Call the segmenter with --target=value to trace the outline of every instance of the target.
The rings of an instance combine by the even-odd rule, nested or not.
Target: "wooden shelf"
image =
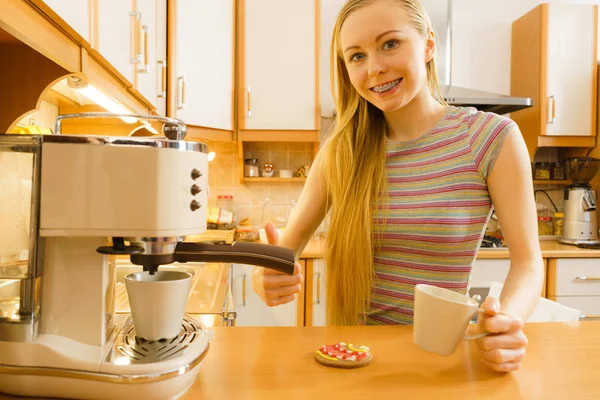
[[[571,180],[533,180],[533,184],[536,185],[562,185],[567,186],[571,184]]]
[[[244,183],[255,182],[265,183],[266,182],[279,182],[298,183],[302,183],[306,181],[306,178],[302,177],[283,178],[279,177],[243,177]]]

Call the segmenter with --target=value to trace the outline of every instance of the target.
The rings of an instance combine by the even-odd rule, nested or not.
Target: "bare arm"
[[[279,243],[279,245],[285,247],[293,249],[298,259],[302,252],[310,240],[311,237],[325,217],[327,210],[327,191],[322,172],[322,157],[323,151],[320,150],[311,168],[306,182],[299,199],[290,216],[287,224]]]
[[[529,155],[524,141],[518,128],[513,128],[507,135],[494,166],[488,178],[488,189],[502,228],[502,232],[510,252],[510,269],[500,297],[501,310],[506,313],[520,318],[523,322],[527,320],[536,306],[542,290],[544,272],[537,228],[537,215],[534,197]]]

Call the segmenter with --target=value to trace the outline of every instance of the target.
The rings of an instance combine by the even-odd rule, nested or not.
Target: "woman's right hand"
[[[252,285],[254,290],[263,300],[270,307],[287,303],[296,299],[299,292],[300,292],[303,281],[303,277],[300,264],[296,261],[293,275],[287,275],[272,269],[257,266],[253,269],[252,278]],[[269,244],[274,245],[278,245],[279,239],[276,229],[270,224],[265,224],[265,230]]]

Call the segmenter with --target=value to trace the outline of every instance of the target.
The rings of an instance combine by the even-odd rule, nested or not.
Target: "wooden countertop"
[[[597,374],[600,369],[600,322],[574,322],[570,323],[530,323],[524,328],[529,340],[526,357],[519,371],[507,374],[493,372],[479,362],[477,350],[473,342],[462,342],[454,355],[445,357],[425,352],[412,343],[412,326],[356,327],[333,328],[317,327],[293,328],[281,327],[262,328],[258,327],[215,328],[215,337],[195,383],[183,399],[219,400],[224,399],[303,399],[382,399],[389,398],[424,399],[520,399],[527,400],[578,399],[598,399],[600,395],[600,381]],[[323,366],[314,361],[314,353],[321,345],[339,342],[368,345],[373,353],[373,361],[369,366],[353,370],[343,370]]]
[[[555,240],[542,240],[540,243],[543,258],[600,258],[600,250],[579,248],[578,246],[562,244]],[[323,258],[326,240],[327,239],[314,239],[309,242],[302,254],[301,258]],[[509,259],[509,253],[507,249],[493,249],[481,248],[477,256],[478,259]]]

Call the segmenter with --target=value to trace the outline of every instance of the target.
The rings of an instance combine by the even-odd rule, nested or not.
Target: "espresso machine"
[[[86,113],[58,116],[54,135],[0,135],[0,392],[24,396],[88,399],[168,399],[181,397],[192,385],[208,351],[211,334],[201,323],[186,315],[178,336],[172,339],[150,342],[136,336],[131,314],[115,314],[116,258],[125,256],[151,274],[164,264],[192,262],[236,262],[262,266],[293,274],[295,259],[292,250],[264,244],[246,243],[222,244],[185,242],[185,236],[200,234],[206,230],[208,175],[207,145],[185,140],[186,126],[179,120],[154,116],[126,115],[146,120],[154,119],[163,123],[164,137],[130,137],[61,135],[61,121],[67,118],[115,118],[117,114]]]
[[[600,159],[596,159],[588,157],[580,157],[578,158],[570,158],[565,160],[565,168],[567,176],[571,179],[572,183],[564,191],[564,223],[562,235],[558,240],[563,243],[578,245],[584,247],[596,247],[600,248],[600,241],[598,235],[596,196],[595,192],[591,187],[590,182],[597,173],[600,166]]]

